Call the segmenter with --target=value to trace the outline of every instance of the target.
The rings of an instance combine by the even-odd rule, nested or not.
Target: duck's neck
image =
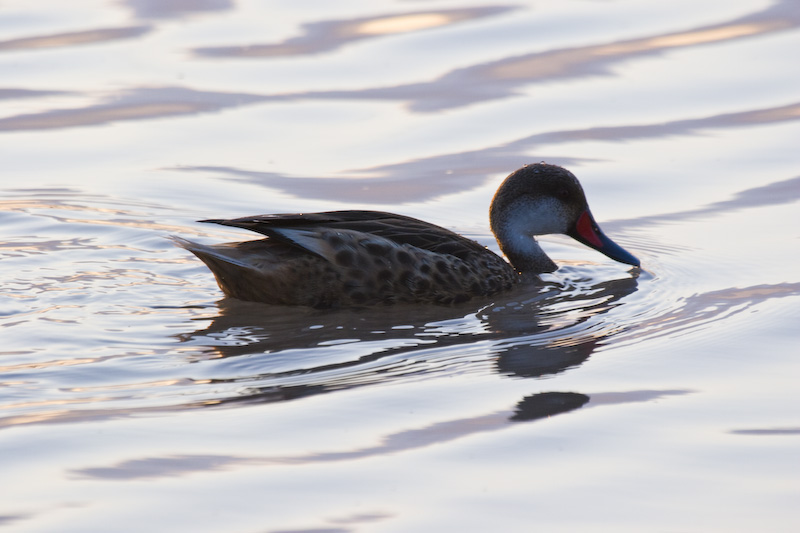
[[[544,252],[533,235],[565,232],[562,223],[563,215],[559,205],[549,200],[532,200],[523,198],[501,206],[494,201],[490,211],[490,224],[501,249],[516,270],[521,274],[537,274],[555,271],[558,267]]]
[[[551,272],[557,270],[557,266],[546,254],[542,249],[537,241],[531,236],[518,233],[514,235],[504,235],[498,234],[497,239],[501,249],[515,269],[522,275],[532,275]]]

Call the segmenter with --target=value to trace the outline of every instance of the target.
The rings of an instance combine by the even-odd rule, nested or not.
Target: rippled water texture
[[[554,0],[522,3],[288,2],[214,0],[10,1],[0,10],[0,332],[0,530],[46,532],[227,531],[231,532],[494,531],[797,531],[800,527],[800,336],[797,328],[800,298],[800,4],[794,0],[736,1]],[[395,211],[443,225],[498,250],[488,227],[488,203],[501,180],[520,165],[541,160],[567,166],[581,179],[595,215],[608,235],[642,260],[642,270],[631,269],[561,236],[541,239],[561,269],[503,296],[449,307],[404,306],[326,311],[279,308],[225,299],[204,265],[168,240],[172,234],[210,244],[247,238],[241,231],[195,223],[198,219],[353,208]]]

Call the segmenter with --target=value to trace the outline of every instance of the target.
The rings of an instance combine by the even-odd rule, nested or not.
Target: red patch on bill
[[[594,229],[594,224],[591,216],[588,211],[584,211],[579,218],[576,227],[577,231],[581,237],[597,248],[603,248],[603,243],[596,231]]]

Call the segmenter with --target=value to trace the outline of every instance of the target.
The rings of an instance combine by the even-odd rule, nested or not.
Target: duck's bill
[[[641,262],[634,256],[613,241],[602,232],[590,212],[587,210],[583,212],[574,226],[567,234],[578,241],[590,247],[619,262],[639,267]]]

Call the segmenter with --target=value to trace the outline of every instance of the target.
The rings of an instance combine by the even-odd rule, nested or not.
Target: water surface
[[[793,58],[800,43],[800,7],[792,0],[726,2],[560,1],[503,3],[318,3],[128,0],[117,2],[4,2],[0,26],[0,128],[3,168],[0,174],[0,469],[0,526],[12,531],[590,531],[795,531],[800,525],[800,405],[797,318],[800,299],[800,152],[800,73]],[[543,160],[567,166],[581,178],[594,213],[608,234],[642,260],[642,270],[630,269],[560,236],[541,239],[561,269],[509,294],[450,307],[404,306],[326,311],[277,308],[223,298],[207,268],[167,239],[172,234],[210,243],[244,239],[244,232],[195,223],[197,219],[352,208],[388,210],[426,219],[472,237],[497,252],[486,218],[491,196],[507,173],[526,163]]]

